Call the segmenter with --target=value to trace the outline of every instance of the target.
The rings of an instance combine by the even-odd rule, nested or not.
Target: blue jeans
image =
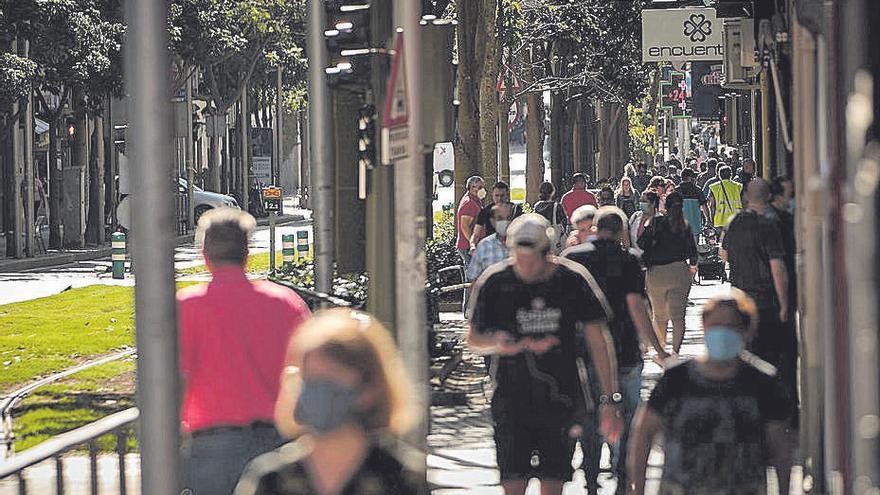
[[[620,486],[626,482],[626,465],[627,445],[632,422],[636,411],[641,403],[640,391],[641,387],[641,374],[644,366],[641,362],[633,367],[620,367],[618,375],[618,381],[621,393],[623,397],[622,410],[624,428],[619,441],[611,446],[611,465]],[[588,491],[595,492],[598,487],[599,466],[603,439],[598,432],[598,393],[594,393],[594,398],[597,402],[596,407],[597,413],[592,415],[591,421],[584,427],[584,433],[580,440],[584,458],[583,468],[585,472]],[[596,372],[591,368],[590,371],[592,391],[597,391],[601,390]]]
[[[220,429],[197,434],[183,444],[182,450],[184,486],[191,490],[192,495],[231,495],[242,473],[249,462],[259,455],[269,452],[283,445],[285,441],[274,428],[268,424],[251,428],[233,429]]]

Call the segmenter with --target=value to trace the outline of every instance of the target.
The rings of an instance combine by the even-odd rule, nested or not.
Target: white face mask
[[[485,188],[480,188],[477,192],[477,197],[481,200],[485,199],[487,195],[487,190],[486,192]]]
[[[498,235],[498,236],[502,237],[506,236],[507,231],[510,221],[506,220],[496,220],[494,226],[495,224],[495,229]]]

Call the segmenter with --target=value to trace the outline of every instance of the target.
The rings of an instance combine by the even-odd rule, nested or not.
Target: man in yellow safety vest
[[[734,215],[742,210],[742,201],[741,197],[743,185],[731,180],[731,170],[729,166],[724,166],[718,169],[719,180],[710,185],[709,189],[711,193],[708,199],[710,213],[715,227],[726,227]]]

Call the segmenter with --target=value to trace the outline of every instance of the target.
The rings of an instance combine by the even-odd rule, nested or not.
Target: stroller
[[[720,258],[719,231],[715,227],[707,226],[701,231],[701,243],[697,246],[698,256],[697,272],[699,285],[705,280],[719,280],[722,284],[728,281],[727,273],[725,269],[725,262]]]

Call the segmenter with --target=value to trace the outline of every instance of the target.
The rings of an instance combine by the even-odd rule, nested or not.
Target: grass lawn
[[[121,360],[97,366],[81,372],[39,389],[20,403],[14,413],[15,450],[21,451],[34,446],[56,435],[88,424],[108,415],[135,406],[135,361],[132,356]],[[107,451],[115,449],[115,436],[100,438],[98,443],[100,450]],[[136,441],[133,434],[128,439],[129,448],[135,448]]]
[[[69,290],[54,296],[23,302],[0,306],[0,392],[8,392],[16,385],[23,384],[50,373],[60,371],[92,357],[102,355],[116,349],[134,345],[134,325],[133,288],[97,285],[83,288]]]
[[[248,272],[255,273],[267,273],[269,270],[269,252],[263,252],[249,255],[247,265]],[[209,269],[204,265],[200,265],[184,269],[176,271],[180,275],[189,275],[207,273]],[[280,268],[282,264],[282,251],[276,251],[275,255],[276,263],[276,267]]]

